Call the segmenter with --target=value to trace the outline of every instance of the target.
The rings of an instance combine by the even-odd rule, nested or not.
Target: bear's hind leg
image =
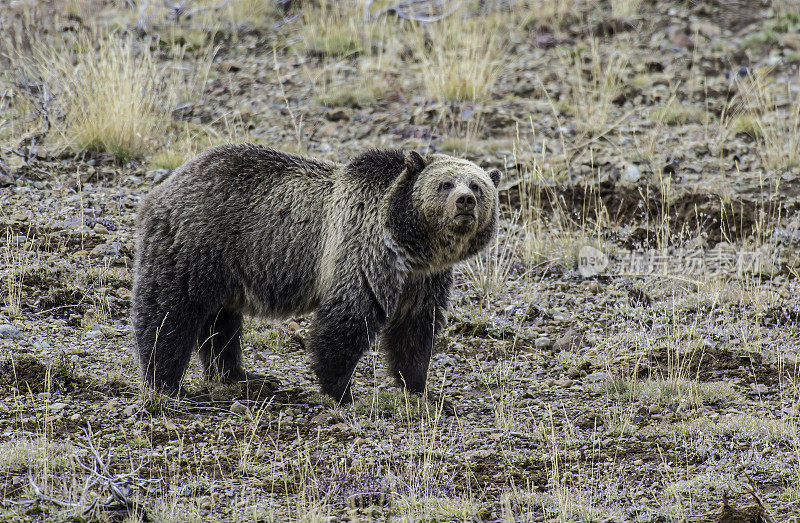
[[[136,334],[136,343],[144,380],[151,387],[167,394],[176,395],[182,394],[181,383],[186,369],[191,358],[199,328],[198,318],[189,311],[174,310],[169,312],[163,312],[154,307],[152,308],[139,305],[134,308],[134,326]]]
[[[246,379],[246,374],[242,367],[241,358],[241,343],[242,317],[240,313],[223,308],[216,313],[208,317],[198,339],[199,349],[199,356],[205,373],[208,379],[224,381],[240,381]]]

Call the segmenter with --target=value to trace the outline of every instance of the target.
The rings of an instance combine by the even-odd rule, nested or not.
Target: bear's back
[[[288,176],[295,176],[315,178],[329,178],[338,167],[335,163],[284,152],[254,144],[227,144],[209,148],[180,168],[176,174],[206,177],[210,175],[215,177],[234,178],[241,181],[277,181]]]

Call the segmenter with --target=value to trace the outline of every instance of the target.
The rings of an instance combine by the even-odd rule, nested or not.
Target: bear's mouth
[[[459,213],[454,216],[453,221],[456,225],[460,226],[464,226],[468,225],[472,223],[476,220],[476,216],[472,213]]]

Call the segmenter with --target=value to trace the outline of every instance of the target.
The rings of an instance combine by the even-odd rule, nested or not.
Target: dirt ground
[[[184,2],[185,10],[144,10],[148,2],[11,2],[0,20],[6,51],[35,56],[21,35],[25,27],[44,42],[89,32],[119,34],[152,51],[155,66],[177,71],[196,85],[171,101],[167,127],[157,127],[144,152],[130,157],[64,143],[72,113],[47,105],[45,82],[7,60],[0,67],[0,164],[0,521],[420,521],[800,521],[800,274],[800,8],[792,3],[651,0],[640,2],[482,2],[464,17],[485,21],[495,53],[484,96],[437,98],[427,61],[440,35],[425,31],[461,31],[432,21],[343,53],[320,50],[314,30],[334,41],[307,13],[320,3],[235,13],[240,2]],[[456,410],[451,416],[441,404],[421,405],[392,386],[381,353],[368,351],[354,375],[355,406],[340,409],[318,394],[304,345],[309,318],[275,322],[249,318],[245,338],[247,368],[279,378],[279,389],[213,386],[214,406],[194,406],[141,392],[129,317],[136,203],[186,157],[206,145],[242,139],[341,162],[373,146],[448,152],[501,171],[501,229],[495,246],[458,269],[451,311],[431,364],[429,382]],[[393,11],[379,14],[385,1],[371,9],[389,27],[412,27]],[[186,381],[191,388],[205,386],[195,360]],[[213,34],[196,23],[205,12],[217,19]]]

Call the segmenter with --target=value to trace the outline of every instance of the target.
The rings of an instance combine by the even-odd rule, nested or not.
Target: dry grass
[[[480,517],[482,510],[481,504],[468,499],[425,497],[420,498],[412,496],[401,498],[394,503],[394,508],[396,512],[395,521],[402,522],[433,521],[470,521]]]
[[[359,0],[346,0],[339,2],[304,2],[300,11],[303,27],[301,31],[301,46],[308,53],[328,57],[350,57],[361,53],[368,49],[370,44],[369,33],[370,24],[365,24],[362,20],[363,9]]]
[[[800,166],[800,95],[797,91],[798,81],[788,81],[784,84],[778,84],[769,77],[769,71],[760,70],[755,72],[750,76],[738,80],[738,92],[725,107],[719,119],[716,131],[711,140],[713,149],[720,152],[735,135],[745,135],[754,140],[762,166],[766,169],[791,169]]]
[[[612,124],[614,113],[614,100],[622,91],[624,74],[629,61],[623,52],[601,53],[597,39],[592,39],[587,48],[578,47],[570,51],[563,51],[560,56],[562,64],[572,72],[564,79],[569,88],[566,99],[559,100],[559,108],[572,116],[582,132],[595,135],[607,132]]]
[[[56,97],[64,108],[65,117],[57,124],[63,143],[76,150],[109,152],[122,161],[143,156],[153,147],[168,119],[175,93],[164,80],[164,74],[154,60],[149,48],[129,40],[119,40],[112,37],[103,37],[96,40],[80,36],[73,41],[58,45],[41,46],[24,67],[51,86]]]
[[[601,226],[608,219],[601,203],[598,199],[599,212],[593,216],[584,216],[580,223],[570,217],[562,202],[552,189],[552,183],[559,181],[557,176],[550,168],[549,172],[543,166],[548,163],[547,152],[543,149],[541,156],[537,156],[522,173],[518,183],[520,198],[520,219],[524,232],[524,238],[522,244],[525,260],[535,265],[546,264],[558,264],[570,269],[577,266],[581,247],[591,246],[608,255],[613,251],[603,239]],[[549,205],[551,212],[547,214],[544,210],[545,205]],[[515,157],[520,147],[515,145]]]
[[[210,5],[215,6],[218,11],[236,27],[243,23],[249,23],[256,27],[263,26],[273,18],[277,14],[274,0],[232,0],[221,4],[217,2],[209,2]]]
[[[487,299],[506,288],[517,258],[517,253],[521,242],[518,235],[511,233],[502,243],[498,234],[493,244],[486,252],[480,254],[469,262],[461,266],[464,275],[479,295]]]
[[[670,102],[661,108],[654,111],[653,120],[658,123],[662,123],[666,125],[673,126],[684,125],[690,123],[703,123],[706,117],[705,112],[699,109],[681,104],[673,98]]]
[[[618,18],[628,18],[637,14],[642,3],[642,0],[610,0],[612,15]]]
[[[459,10],[439,21],[430,24],[414,26],[412,43],[415,53],[420,59],[422,80],[425,91],[430,98],[437,100],[460,101],[484,101],[489,97],[502,69],[502,17],[465,18]]]
[[[784,85],[776,85],[767,78],[765,73],[759,72],[753,76],[752,82],[743,92],[744,114],[737,116],[736,125],[737,132],[745,132],[756,139],[762,161],[767,168],[784,169],[800,166],[800,95],[796,89],[800,82],[800,76],[798,76],[798,83],[788,82]],[[778,112],[780,107],[788,107],[788,118]]]
[[[560,31],[568,22],[579,19],[583,12],[591,3],[584,0],[565,1],[561,0],[523,0],[518,2],[519,8],[523,21],[523,26],[527,27],[536,26],[550,27],[556,31]]]
[[[7,228],[3,256],[3,270],[0,274],[2,278],[2,296],[4,305],[2,311],[11,318],[16,318],[21,313],[22,291],[23,278],[26,270],[28,256],[27,251],[19,246],[19,238],[12,235],[12,231]]]

